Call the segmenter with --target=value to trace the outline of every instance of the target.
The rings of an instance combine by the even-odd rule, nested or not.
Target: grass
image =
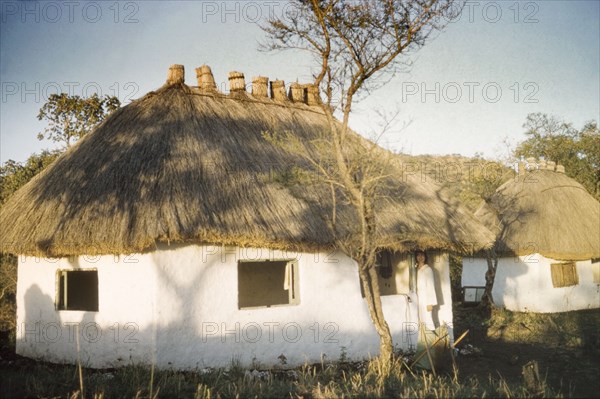
[[[383,373],[381,364],[376,361],[349,362],[343,348],[341,362],[313,364],[290,370],[266,370],[258,364],[248,371],[233,361],[228,369],[202,369],[191,371],[161,370],[134,364],[116,369],[97,369],[83,368],[81,383],[78,365],[59,365],[35,361],[14,355],[14,347],[9,340],[1,340],[0,363],[0,398],[224,398],[228,397],[343,398],[375,398],[408,397],[412,398],[481,397],[520,397],[597,396],[600,346],[599,330],[600,310],[580,311],[554,315],[517,313],[496,309],[489,315],[480,314],[473,307],[454,312],[457,319],[455,334],[467,328],[471,331],[464,341],[482,349],[484,354],[458,357],[459,371],[456,376],[450,367],[437,376],[408,369],[409,359],[397,357],[389,373]],[[528,390],[521,375],[522,365],[531,360],[538,360],[542,380],[541,389]]]
[[[309,365],[290,370],[245,370],[234,364],[229,369],[199,370],[192,372],[168,370],[155,370],[151,368],[133,365],[118,369],[106,370],[83,369],[83,384],[86,398],[224,398],[228,397],[349,398],[377,398],[400,397],[423,398],[474,397],[556,397],[559,393],[551,391],[544,383],[542,392],[531,392],[521,385],[511,385],[501,378],[490,378],[483,380],[472,378],[463,380],[449,374],[434,376],[430,373],[409,371],[402,359],[397,358],[388,373],[382,372],[381,364],[376,360],[354,363],[328,363]],[[1,364],[0,369],[3,375],[0,392],[0,397],[73,398],[82,398],[78,367],[74,365],[56,365],[24,359],[16,359],[11,365]]]

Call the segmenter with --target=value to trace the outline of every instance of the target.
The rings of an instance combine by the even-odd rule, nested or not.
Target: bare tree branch
[[[330,128],[322,142],[302,143],[294,141],[293,134],[287,135],[283,141],[275,134],[264,135],[270,140],[301,156],[320,176],[332,196],[334,208],[339,204],[338,198],[344,199],[355,213],[358,224],[352,232],[337,230],[336,209],[332,210],[331,226],[336,235],[336,245],[357,262],[361,283],[371,318],[380,339],[380,355],[385,362],[391,360],[392,342],[390,331],[383,314],[377,275],[375,268],[377,253],[383,246],[376,222],[376,209],[390,180],[389,161],[381,158],[381,150],[373,143],[365,144],[349,143],[349,120],[353,105],[360,93],[369,93],[378,88],[403,67],[411,64],[407,55],[423,46],[432,33],[443,28],[452,11],[462,10],[463,0],[357,0],[349,2],[338,0],[291,0],[293,10],[286,19],[274,17],[263,28],[267,35],[263,50],[304,49],[315,58],[316,73],[313,84],[327,95],[322,107]],[[341,122],[334,117],[335,112],[341,112]],[[384,126],[384,131],[390,127],[389,123]]]

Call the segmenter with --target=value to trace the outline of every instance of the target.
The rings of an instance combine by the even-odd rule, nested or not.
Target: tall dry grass
[[[228,369],[207,369],[191,371],[159,370],[135,365],[113,370],[83,369],[83,385],[80,386],[78,366],[69,365],[53,365],[25,360],[18,362],[9,369],[2,368],[3,380],[0,391],[0,397],[28,397],[81,398],[84,390],[86,398],[106,399],[111,398],[191,398],[208,399],[233,397],[344,398],[439,398],[462,397],[558,397],[561,393],[552,391],[545,383],[542,391],[530,392],[522,385],[512,385],[500,377],[491,376],[487,379],[463,378],[452,372],[435,376],[423,371],[409,370],[402,359],[398,358],[386,374],[378,360],[352,363],[325,363],[309,365],[290,370],[245,370],[234,362]]]

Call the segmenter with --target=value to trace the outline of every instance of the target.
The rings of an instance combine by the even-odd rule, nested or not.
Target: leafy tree
[[[515,157],[534,157],[554,161],[565,166],[565,173],[582,184],[590,193],[600,200],[600,135],[597,122],[593,121],[587,123],[580,129],[575,128],[572,124],[560,120],[556,117],[541,113],[533,113],[528,115],[526,121],[523,126],[526,130],[527,139],[520,143],[515,150]]]
[[[4,165],[0,167],[0,205],[4,203],[11,195],[54,161],[60,155],[61,151],[54,150],[54,151],[45,150],[38,154],[34,154],[29,157],[25,163],[19,163],[13,160],[6,161]]]
[[[442,28],[450,12],[461,9],[461,4],[451,0],[372,1],[364,0],[349,2],[338,0],[292,0],[292,10],[283,19],[273,16],[263,28],[267,35],[267,42],[263,45],[267,50],[302,49],[313,55],[315,71],[313,86],[308,91],[318,88],[326,95],[321,107],[328,120],[329,130],[319,142],[302,143],[291,133],[285,134],[277,133],[265,134],[267,138],[302,156],[316,170],[319,181],[329,185],[335,205],[330,219],[337,246],[357,262],[360,279],[371,318],[380,339],[380,357],[384,364],[389,365],[393,351],[392,337],[383,313],[375,265],[378,251],[383,247],[375,221],[377,209],[376,205],[386,181],[386,162],[380,156],[375,144],[357,148],[347,145],[349,133],[348,125],[353,104],[362,96],[381,86],[409,64],[405,55],[422,47],[433,32]],[[341,233],[336,224],[336,204],[348,205],[355,214],[358,222],[354,231]],[[341,124],[334,119],[336,112],[341,118]]]
[[[65,93],[59,94],[52,94],[40,110],[38,115],[38,119],[48,121],[49,125],[44,131],[38,134],[38,139],[42,140],[46,138],[56,142],[63,142],[67,148],[75,141],[79,139],[89,132],[94,127],[105,119],[105,117],[120,107],[120,102],[118,98],[113,96],[107,96],[100,98],[96,93],[86,99],[76,95],[70,96]]]

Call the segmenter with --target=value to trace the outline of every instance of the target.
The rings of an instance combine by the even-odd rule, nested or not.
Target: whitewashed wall
[[[289,367],[309,362],[338,359],[342,355],[355,359],[377,355],[379,342],[361,294],[356,264],[341,253],[296,254],[262,249],[248,249],[190,245],[184,246],[162,246],[154,252],[119,257],[109,256],[53,260],[22,257],[19,262],[17,305],[17,354],[57,362],[75,362],[77,358],[77,327],[79,331],[80,358],[84,364],[93,367],[113,367],[126,364],[155,363],[161,368],[193,369],[207,367],[227,367],[238,361],[242,366],[275,366]],[[300,304],[266,308],[238,309],[237,280],[237,261],[260,259],[297,259],[300,296]],[[99,284],[99,312],[55,311],[56,270],[74,268],[97,268]],[[407,294],[382,297],[385,314],[397,346],[406,349],[416,346],[416,307],[407,301]],[[430,262],[436,273],[440,306],[438,317],[440,322],[452,324],[452,310],[447,256],[439,255],[436,262]]]
[[[576,267],[579,280],[579,284],[567,287],[554,288],[552,282],[550,264],[558,262],[538,254],[524,256],[503,258],[499,259],[495,282],[492,293],[496,305],[515,311],[526,311],[543,313],[560,312],[583,309],[600,308],[600,285],[594,281],[594,268],[600,267],[598,263],[592,264],[590,260],[576,262]],[[462,286],[485,286],[486,259],[476,258],[470,259],[463,258]]]
[[[154,340],[153,322],[155,310],[156,270],[152,265],[150,255],[137,255],[127,256],[82,256],[74,258],[48,259],[19,257],[17,292],[17,333],[16,352],[21,355],[56,362],[74,362],[77,358],[77,345],[79,340],[79,356],[83,364],[93,367],[109,367],[150,361]],[[60,269],[70,270],[77,269],[98,269],[99,312],[75,311],[56,311],[55,304],[57,288],[56,271]]]

